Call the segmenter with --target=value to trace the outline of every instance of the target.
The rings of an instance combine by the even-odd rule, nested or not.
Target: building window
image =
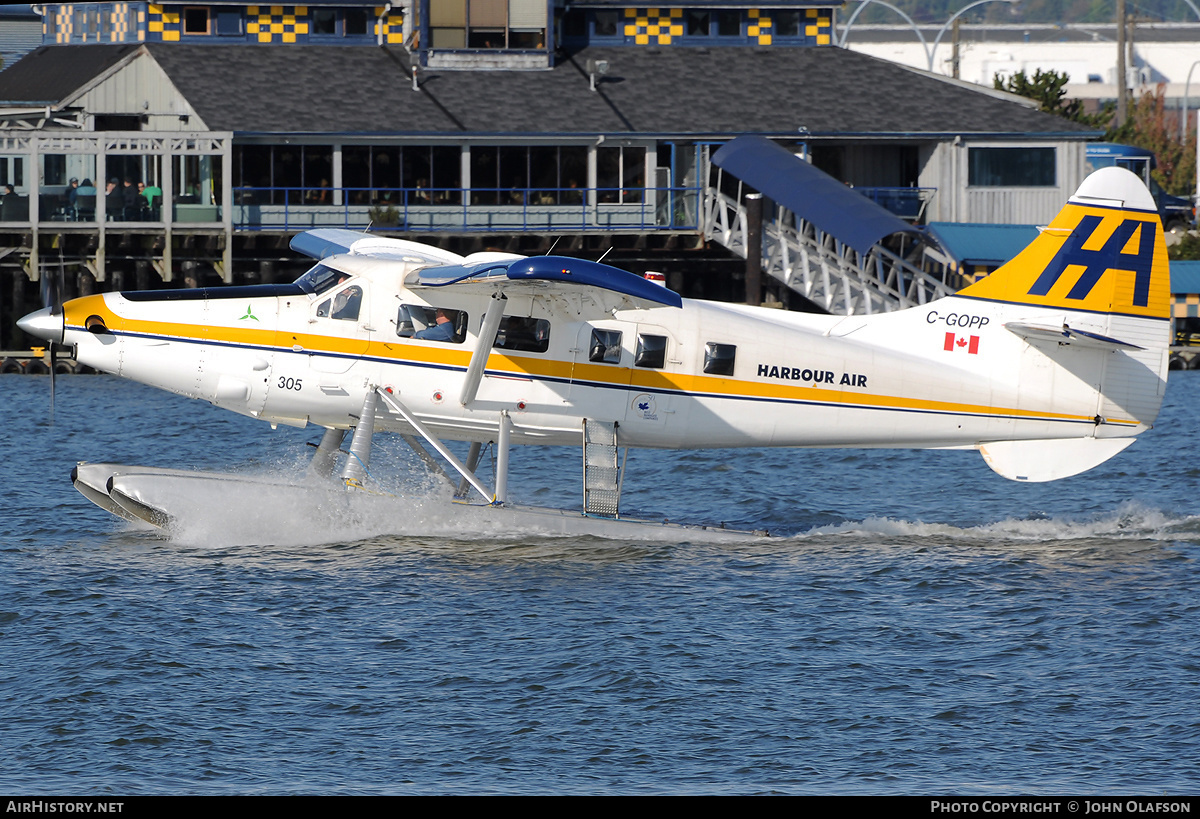
[[[1015,147],[971,147],[969,151],[969,185],[981,187],[1052,187],[1056,185],[1056,149],[1052,147],[1025,148]]]
[[[368,12],[364,9],[348,9],[343,12],[344,16],[344,36],[365,35],[369,33]]]
[[[593,32],[595,36],[606,37],[617,36],[617,31],[618,13],[615,11],[598,11],[594,13],[593,24]]]
[[[238,36],[243,34],[243,19],[240,11],[220,9],[216,13],[216,34],[220,36]]]
[[[183,33],[191,35],[205,35],[209,34],[209,9],[206,7],[184,7],[183,12]]]
[[[316,35],[336,35],[336,11],[333,9],[322,8],[320,9],[312,9],[310,13],[311,29],[312,33]]]
[[[689,10],[687,13],[687,35],[696,36],[706,37],[710,35],[711,17],[709,11]]]
[[[800,32],[800,11],[771,10],[770,16],[774,24],[774,31],[777,36],[799,36]]]
[[[704,372],[710,374],[732,376],[734,372],[734,368],[736,353],[736,345],[707,342],[705,348]]]
[[[587,149],[583,146],[473,146],[471,150],[471,174],[472,202],[476,204],[524,205],[583,204],[582,183],[586,181]]]
[[[602,147],[596,148],[597,201],[604,203],[639,203],[643,201],[645,184],[645,163],[646,149],[642,147]]]
[[[741,36],[742,32],[741,25],[741,13],[737,11],[719,11],[717,14],[717,32],[718,36],[727,37],[734,37]]]

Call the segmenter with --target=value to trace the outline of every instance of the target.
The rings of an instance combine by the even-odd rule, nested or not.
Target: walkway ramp
[[[713,154],[712,163],[718,170],[717,182],[706,190],[704,219],[705,235],[746,258],[749,228],[742,196],[743,182],[765,196],[762,223],[762,255],[764,271],[830,313],[850,315],[887,312],[926,303],[954,292],[957,288],[925,270],[928,261],[947,270],[950,261],[927,234],[769,140],[759,136],[743,136],[732,141]]]

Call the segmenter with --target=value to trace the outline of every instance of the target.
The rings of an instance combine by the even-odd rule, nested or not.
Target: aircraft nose
[[[49,306],[22,317],[16,322],[19,328],[30,334],[46,341],[62,343],[64,334],[64,316],[62,312],[55,314]]]

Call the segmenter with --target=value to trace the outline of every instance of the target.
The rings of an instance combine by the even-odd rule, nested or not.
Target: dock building
[[[711,164],[713,153],[739,134],[761,134],[908,221],[1045,223],[1083,179],[1085,143],[1099,135],[1009,95],[838,48],[835,33],[840,2],[700,0],[647,7],[609,0],[410,0],[379,5],[332,1],[314,5],[263,6],[240,3],[66,3],[42,5],[43,45],[0,73],[0,269],[5,331],[34,298],[31,283],[49,271],[66,272],[66,291],[279,280],[297,272],[286,242],[299,230],[332,226],[383,231],[464,251],[482,247],[599,256],[637,271],[661,270],[671,287],[688,295],[740,299],[745,243],[736,238],[745,187]],[[766,219],[792,218],[777,206]]]

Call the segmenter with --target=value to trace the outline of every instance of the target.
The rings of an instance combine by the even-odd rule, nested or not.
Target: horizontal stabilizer
[[[1002,476],[1011,480],[1031,482],[1044,482],[1072,476],[1088,470],[1111,458],[1129,446],[1135,438],[1098,438],[1082,438],[993,442],[981,445],[979,449],[989,467]]]
[[[1069,327],[1066,323],[1055,325],[1013,321],[1005,323],[1004,327],[1022,338],[1056,342],[1060,344],[1103,349],[1129,349],[1140,350],[1145,348],[1096,333],[1081,330]]]

